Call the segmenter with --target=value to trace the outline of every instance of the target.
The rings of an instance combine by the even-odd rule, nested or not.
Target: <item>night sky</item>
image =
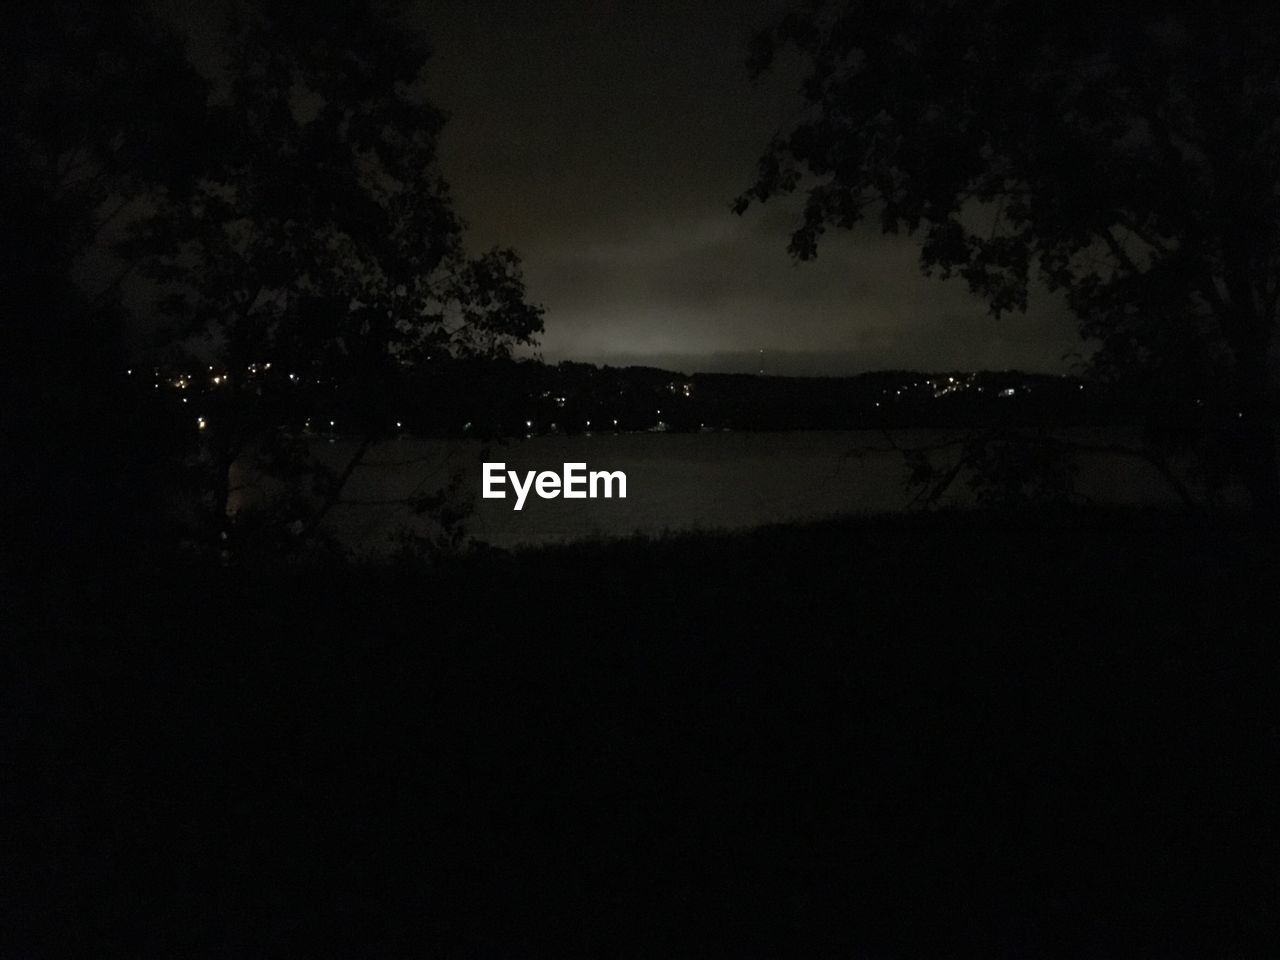
[[[923,278],[912,240],[881,236],[873,223],[850,235],[830,234],[815,263],[793,264],[784,248],[799,204],[775,202],[734,217],[728,205],[753,179],[755,160],[773,132],[801,109],[797,63],[753,84],[744,67],[747,39],[786,7],[777,0],[715,0],[697,3],[572,0],[527,5],[481,0],[421,5],[437,52],[428,88],[452,117],[443,141],[443,162],[477,246],[509,242],[524,255],[531,296],[548,307],[544,358],[649,363],[686,369],[766,370],[777,373],[842,373],[880,367],[1068,369],[1063,355],[1082,348],[1066,309],[1043,293],[1027,315],[993,320],[962,283]]]
[[[815,261],[796,265],[786,252],[787,237],[798,220],[799,196],[733,215],[730,202],[753,181],[756,160],[770,138],[801,111],[798,63],[783,61],[762,82],[749,81],[745,65],[748,38],[786,8],[785,0],[649,0],[571,0],[526,4],[479,0],[421,1],[415,15],[434,41],[428,93],[451,117],[442,142],[443,167],[470,228],[468,244],[477,252],[495,244],[515,246],[524,259],[530,297],[547,308],[543,358],[650,364],[684,370],[819,374],[882,368],[1069,370],[1082,345],[1064,307],[1046,294],[1034,296],[1029,314],[993,320],[962,283],[923,277],[911,238],[882,236],[873,222],[852,233],[829,233]],[[196,4],[169,0],[191,27]]]

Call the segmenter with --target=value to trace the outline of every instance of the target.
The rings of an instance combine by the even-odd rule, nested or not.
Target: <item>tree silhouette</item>
[[[542,327],[541,310],[527,303],[516,254],[504,248],[470,259],[463,249],[463,228],[437,164],[437,145],[445,116],[421,96],[420,79],[429,54],[424,38],[385,4],[345,4],[321,17],[299,17],[289,4],[265,2],[231,5],[225,49],[225,81],[216,88],[206,118],[217,144],[201,174],[194,197],[178,196],[138,227],[132,245],[145,259],[147,273],[169,290],[163,302],[175,340],[200,340],[226,373],[210,401],[202,437],[211,462],[211,523],[225,524],[229,468],[244,450],[271,447],[293,382],[322,383],[340,399],[348,420],[340,428],[360,439],[353,459],[329,483],[312,524],[327,511],[368,445],[394,429],[400,371],[436,355],[505,355],[518,343],[531,343]],[[274,376],[262,376],[264,363],[274,364]]]
[[[229,466],[242,452],[261,448],[278,466],[297,463],[279,428],[297,396],[290,383],[321,383],[346,413],[342,431],[359,439],[356,457],[323,491],[313,523],[329,508],[364,448],[394,427],[400,386],[416,371],[447,356],[496,357],[535,339],[542,327],[542,309],[527,303],[517,255],[500,247],[475,258],[464,249],[464,229],[437,163],[437,144],[446,117],[423,97],[421,80],[430,53],[422,33],[406,23],[403,4],[364,2],[335,5],[312,17],[276,0],[240,0],[211,9],[224,43],[197,71],[178,33],[148,5],[55,2],[15,10],[3,32],[5,113],[0,120],[0,185],[12,226],[0,241],[5,409],[12,411],[7,440],[19,439],[12,494],[19,513],[33,517],[33,543],[55,522],[70,529],[120,513],[122,491],[142,491],[150,464],[189,449],[198,432],[209,533],[216,539],[225,523]],[[165,321],[146,361],[198,359],[219,369],[217,389],[203,396],[180,437],[122,382],[130,365],[125,334],[139,299],[121,294],[130,276],[161,292],[157,308]],[[75,520],[75,507],[93,501],[107,509]],[[155,510],[150,502],[137,504],[139,518]],[[108,544],[130,538],[105,532]]]
[[[206,145],[200,112],[209,87],[185,59],[180,41],[141,5],[52,2],[9,9],[0,36],[0,90],[6,107],[0,115],[0,190],[7,223],[0,237],[0,387],[6,423],[5,499],[20,530],[18,554],[49,548],[51,554],[92,541],[118,545],[130,538],[121,535],[120,522],[146,508],[130,499],[140,492],[136,453],[148,445],[132,432],[141,426],[119,388],[124,375],[122,282],[135,264],[123,263],[84,272],[84,259],[145,204],[165,192],[174,198],[188,193]]]
[[[1273,519],[1280,515],[1273,349],[1280,284],[1280,33],[1273,5],[1051,3],[1030,5],[984,0],[902,3],[892,0],[858,0],[846,3],[814,3],[788,15],[754,40],[748,69],[759,76],[783,50],[797,52],[806,67],[804,116],[774,139],[760,161],[757,182],[737,199],[735,210],[801,189],[807,192],[803,218],[788,247],[797,259],[815,257],[823,231],[877,216],[884,231],[919,235],[923,269],[964,278],[996,315],[1026,308],[1029,282],[1036,270],[1050,289],[1063,292],[1085,335],[1102,343],[1094,368],[1135,385],[1156,403],[1208,404],[1231,439],[1238,471],[1257,507]]]

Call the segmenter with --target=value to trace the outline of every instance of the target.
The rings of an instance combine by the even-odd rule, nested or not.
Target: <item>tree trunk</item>
[[[211,451],[211,479],[209,493],[209,508],[207,516],[207,540],[213,550],[218,551],[224,547],[223,536],[228,528],[228,512],[230,487],[230,472],[234,458],[222,444],[214,442]]]
[[[341,472],[336,479],[304,532],[304,536],[310,536],[314,533],[333,507],[338,503],[350,477],[363,460],[365,454],[375,439],[370,435],[365,435]]]

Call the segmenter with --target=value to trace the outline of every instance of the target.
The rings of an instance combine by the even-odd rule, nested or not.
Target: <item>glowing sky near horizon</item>
[[[484,0],[415,0],[410,18],[431,37],[434,54],[426,75],[427,95],[450,115],[441,141],[441,160],[475,253],[494,245],[512,246],[522,255],[530,298],[547,308],[541,354],[545,359],[647,364],[684,370],[835,374],[882,368],[1070,370],[1084,347],[1062,303],[1034,291],[1030,313],[994,320],[962,282],[923,277],[913,239],[881,235],[873,223],[825,234],[816,262],[794,263],[785,250],[802,198],[776,200],[735,217],[730,203],[753,180],[757,158],[772,135],[786,128],[801,108],[799,65],[784,58],[763,81],[749,81],[745,65],[748,38],[786,9],[787,0],[551,0],[533,5]],[[185,26],[197,54],[213,49],[216,26],[197,0],[156,0]]]
[[[687,369],[754,369],[762,349],[772,373],[839,373],[886,367],[957,369],[1018,367],[1049,372],[1066,371],[1082,345],[1063,306],[1045,295],[1034,297],[1030,313],[994,320],[960,281],[947,282],[922,276],[912,239],[883,236],[869,223],[850,233],[828,232],[816,261],[795,265],[784,249],[797,219],[798,197],[754,207],[739,218],[728,209],[733,198],[752,181],[756,159],[766,142],[800,109],[798,65],[783,63],[774,75],[753,84],[744,65],[748,37],[786,7],[777,0],[712,0],[706,3],[559,0],[522,6],[486,0],[421,4],[417,14],[434,38],[436,53],[427,82],[432,98],[452,115],[442,142],[442,162],[477,250],[496,243],[514,245],[523,257],[531,297],[547,307],[544,358],[647,363]]]

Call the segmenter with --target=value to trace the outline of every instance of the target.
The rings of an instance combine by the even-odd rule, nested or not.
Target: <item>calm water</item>
[[[374,447],[349,482],[344,498],[357,501],[388,501],[437,490],[459,471],[462,477],[461,491],[473,501],[475,512],[468,529],[473,538],[503,547],[676,530],[745,528],[776,522],[903,509],[910,499],[902,455],[888,448],[883,433],[841,432],[654,434],[645,433],[550,436],[493,443],[399,439]],[[519,472],[549,469],[559,473],[563,462],[586,462],[588,470],[621,470],[627,474],[627,499],[541,500],[532,492],[519,513],[509,483],[506,501],[480,498],[481,463],[500,460]],[[1081,456],[1076,487],[1082,495],[1106,503],[1174,503],[1178,498],[1153,468],[1136,458],[1090,454]],[[381,503],[336,506],[325,524],[344,543],[359,552],[388,550],[405,524],[420,523],[405,506]],[[313,452],[325,462],[341,467],[354,448],[352,441],[316,441]],[[944,431],[897,431],[893,437],[900,446],[922,445],[958,436]],[[1136,445],[1135,438],[1113,431],[1071,434],[1077,440]],[[949,502],[963,504],[972,501],[966,486],[958,481],[949,493]],[[857,448],[877,451],[853,455]]]

